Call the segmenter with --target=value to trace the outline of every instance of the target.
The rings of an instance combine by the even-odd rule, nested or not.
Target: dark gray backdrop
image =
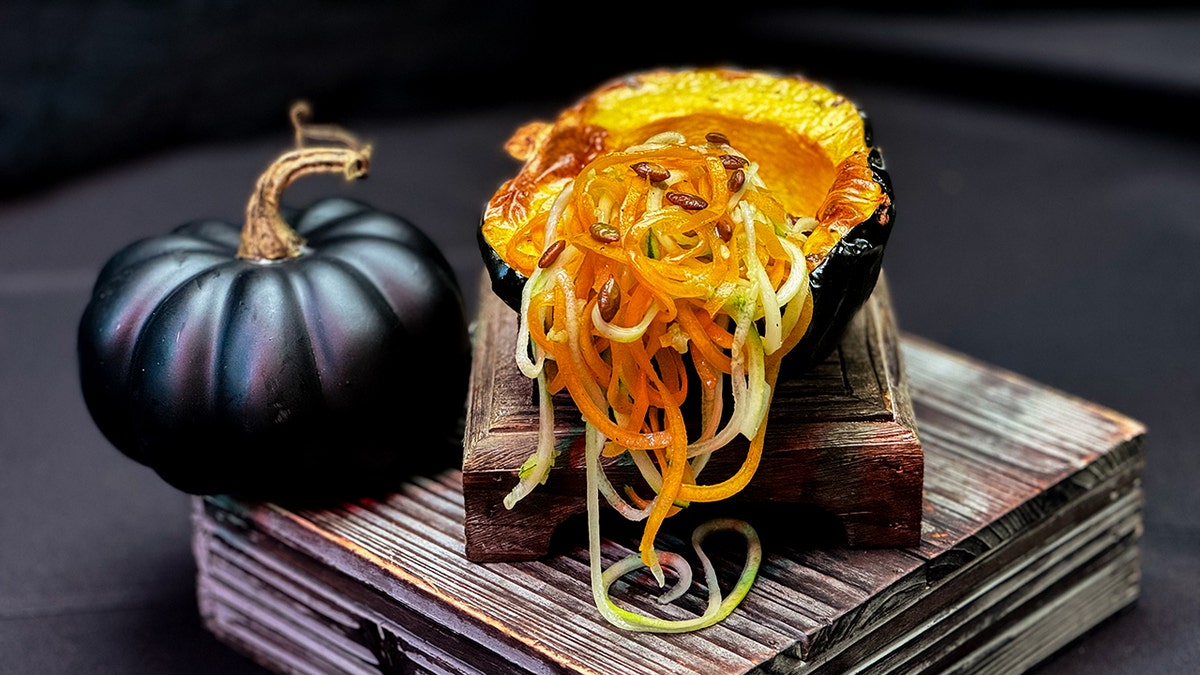
[[[200,216],[238,219],[256,175],[290,139],[284,111],[294,97],[310,97],[321,119],[344,123],[376,142],[373,176],[354,186],[312,178],[287,193],[294,204],[341,191],[409,217],[435,238],[457,270],[472,308],[480,266],[473,231],[486,197],[516,168],[499,147],[518,124],[550,114],[606,78],[649,66],[729,64],[788,70],[825,80],[867,109],[894,178],[898,216],[885,263],[902,329],[1139,418],[1148,425],[1143,594],[1137,605],[1069,646],[1039,670],[1057,673],[1131,672],[1192,673],[1200,667],[1200,504],[1195,488],[1200,472],[1191,426],[1200,400],[1200,161],[1195,127],[1200,109],[1200,13],[1181,5],[1151,5],[928,3],[897,13],[884,4],[802,9],[779,3],[706,9],[588,6],[580,20],[549,3],[195,2],[9,2],[0,12],[0,673],[255,672],[259,669],[205,633],[196,614],[187,499],[106,444],[84,411],[75,376],[74,330],[99,265],[123,244]]]

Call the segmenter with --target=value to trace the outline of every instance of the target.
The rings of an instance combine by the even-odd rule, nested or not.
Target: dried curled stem
[[[295,180],[303,176],[318,173],[342,173],[347,180],[362,178],[368,173],[372,147],[361,143],[354,135],[337,126],[310,124],[311,106],[304,100],[292,105],[290,116],[295,132],[296,148],[280,155],[262,174],[247,205],[245,221],[237,254],[239,258],[264,261],[280,260],[300,256],[305,240],[289,226],[280,215],[281,195]],[[317,141],[334,145],[305,147],[305,141]]]

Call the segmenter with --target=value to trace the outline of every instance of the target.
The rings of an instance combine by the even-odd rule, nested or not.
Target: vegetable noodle
[[[518,482],[504,501],[509,509],[546,480],[555,461],[553,395],[566,390],[585,420],[589,537],[593,592],[598,609],[612,624],[632,630],[677,633],[713,625],[731,612],[752,585],[762,555],[758,537],[747,522],[722,518],[702,526],[693,534],[693,544],[704,568],[709,599],[705,614],[690,620],[666,620],[621,609],[608,594],[614,580],[644,566],[665,586],[664,565],[676,572],[676,584],[659,601],[669,602],[686,592],[693,574],[684,557],[657,549],[654,543],[665,520],[693,503],[720,501],[739,493],[753,477],[762,456],[767,416],[781,360],[805,335],[812,313],[808,264],[801,249],[816,220],[788,214],[758,174],[758,166],[717,130],[695,140],[674,132],[660,133],[635,146],[596,157],[562,188],[552,205],[525,223],[507,243],[506,259],[537,258],[522,293],[516,359],[521,372],[538,382],[540,429],[537,449],[521,468]],[[600,570],[599,496],[625,518],[644,523],[638,554]],[[705,536],[716,530],[732,530],[744,535],[748,549],[741,576],[728,597],[722,597],[710,562],[699,547]],[[731,476],[710,484],[699,479],[708,459],[741,435],[750,441],[744,460]],[[601,460],[628,452],[647,485],[615,487],[606,477]],[[697,421],[684,414],[688,398],[700,413]]]

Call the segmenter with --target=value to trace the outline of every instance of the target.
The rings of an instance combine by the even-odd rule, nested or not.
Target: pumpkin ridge
[[[148,328],[163,305],[186,288],[191,286],[197,279],[225,267],[229,259],[223,258],[221,264],[205,266],[178,281],[172,279],[160,280],[153,293],[147,293],[147,297],[158,296],[156,300],[146,303],[150,307],[138,317],[136,334],[130,340],[128,365],[131,371],[136,369],[141,362],[140,357],[141,345],[147,334]],[[168,262],[169,253],[136,263],[133,267]],[[125,281],[121,285],[127,287],[135,287],[139,286]],[[194,263],[189,258],[187,267]],[[164,288],[168,289],[165,293],[161,292]]]
[[[340,233],[328,234],[310,241],[316,253],[317,245],[323,248],[333,244],[343,244],[354,246],[356,242],[367,240],[411,250],[411,246],[406,246],[407,242],[391,237],[375,234],[365,234],[354,232]]]
[[[98,276],[98,282],[110,281],[115,274],[126,274],[147,263],[160,262],[164,259],[177,258],[181,250],[189,256],[209,256],[218,263],[228,260],[228,252],[209,248],[194,248],[180,249],[180,243],[189,244],[200,240],[185,234],[174,234],[163,237],[142,239],[127,246],[107,263]],[[187,265],[202,264],[189,259]]]
[[[122,379],[125,386],[135,394],[128,408],[126,423],[133,438],[140,438],[142,446],[152,446],[150,434],[145,433],[146,408],[150,403],[146,396],[146,382],[152,378],[151,373],[158,374],[154,363],[147,363],[148,353],[152,351],[154,344],[151,338],[157,325],[175,302],[185,297],[198,279],[207,275],[218,278],[224,265],[206,267],[200,271],[187,277],[185,281],[167,286],[170,290],[159,297],[138,323],[137,334],[132,340],[127,359],[120,359],[126,370]],[[150,449],[143,448],[142,463],[153,464],[154,452]],[[215,365],[217,355],[211,354]],[[218,320],[216,333],[220,332]]]
[[[428,274],[434,275],[435,279],[423,281],[422,286],[434,289],[445,288],[458,288],[454,275],[439,264],[434,263],[412,248],[394,240],[380,239],[380,243],[392,246],[395,250],[386,256],[381,250],[360,249],[347,242],[336,248],[327,244],[318,252],[322,255],[337,259],[354,268],[356,272],[364,277],[370,285],[379,291],[381,279],[390,278],[394,283],[402,279],[394,274],[385,274],[375,270],[375,261],[362,254],[367,253],[374,256],[391,258],[388,265],[402,265],[393,260],[400,255],[408,259],[407,264],[411,266],[411,274],[404,276],[410,279],[419,279]],[[398,305],[380,291],[380,295],[397,316],[397,320],[412,334],[405,318],[410,312],[400,310],[410,309],[402,305]],[[456,291],[453,295],[460,311],[463,310],[461,293]],[[407,291],[420,290],[405,282],[403,288]],[[429,320],[428,325],[438,326],[444,324],[436,320]],[[426,323],[423,318],[418,323]],[[440,307],[436,307],[441,311],[445,311]],[[418,305],[425,303],[413,302]]]
[[[290,224],[310,242],[332,238],[338,236],[337,230],[346,227],[348,222],[352,222],[357,218],[369,220],[378,216],[378,212],[360,211],[355,211],[339,216],[335,219],[317,223],[302,231],[298,224],[292,224],[291,220],[286,221]],[[307,214],[306,210],[297,221],[303,220],[303,216]],[[328,234],[332,230],[335,234]],[[378,235],[366,235],[370,236],[380,236]]]
[[[237,419],[237,415],[229,415],[230,409],[242,406],[244,401],[253,402],[267,391],[299,398],[304,388],[304,381],[289,382],[287,389],[256,386],[265,374],[255,369],[262,367],[264,361],[280,366],[282,370],[281,375],[304,374],[315,370],[310,358],[307,370],[297,365],[290,366],[286,360],[260,359],[255,350],[266,350],[261,341],[253,338],[263,335],[293,335],[307,342],[307,335],[294,329],[303,327],[303,321],[298,321],[292,309],[295,305],[293,292],[284,270],[274,265],[251,265],[241,268],[231,282],[222,315],[221,346],[217,362],[221,364],[239,364],[239,368],[223,368],[214,383],[214,400],[217,415],[222,418]],[[239,318],[247,313],[239,311],[241,305],[238,301],[263,295],[262,285],[279,289],[288,301],[279,303],[280,319],[270,324],[286,326],[290,331],[264,330],[260,322],[252,321],[253,317]],[[248,347],[246,353],[237,353],[235,358],[230,358],[227,351],[238,346]],[[285,349],[301,353],[305,351],[281,345],[274,348],[277,353]],[[260,420],[250,420],[251,424],[242,430],[250,432]],[[300,411],[289,409],[285,414],[291,416]],[[249,345],[241,345],[243,338],[249,338]]]
[[[200,219],[188,222],[175,228],[170,234],[189,238],[210,244],[216,247],[223,253],[236,252],[240,236],[240,226],[220,219]],[[225,241],[221,236],[229,237]]]
[[[397,340],[420,349],[433,347],[433,355],[422,351],[414,351],[406,355],[411,364],[404,375],[414,378],[417,385],[435,393],[433,398],[445,400],[452,391],[454,399],[465,400],[469,367],[470,336],[465,332],[430,332],[430,326],[439,331],[442,326],[465,325],[465,309],[461,292],[452,274],[420,252],[393,240],[394,252],[373,247],[370,252],[380,257],[378,263],[370,258],[352,255],[359,252],[349,245],[336,248],[325,246],[314,255],[334,264],[356,279],[363,290],[372,294],[386,309],[398,333]],[[400,304],[387,293],[388,285],[384,280],[389,280],[399,288],[401,296],[410,295],[417,290],[435,293],[433,297],[413,300],[410,305]],[[371,269],[379,264],[385,264],[390,267],[407,265],[412,274],[405,280],[383,270]],[[431,410],[429,421],[440,428],[443,416],[452,421],[458,414],[458,410]],[[416,389],[411,389],[401,397],[421,407],[426,406]],[[408,279],[420,281],[421,289],[410,288]],[[408,263],[396,261],[402,256],[408,259]],[[349,253],[353,257],[343,257],[340,253]]]
[[[424,257],[435,260],[450,277],[455,277],[453,269],[443,253],[429,236],[405,219],[393,214],[377,212],[357,212],[347,214],[334,221],[303,233],[308,240],[311,247],[315,248],[344,240],[358,241],[367,239],[389,243],[410,249]],[[385,221],[394,232],[376,232],[357,229],[354,221],[361,218],[366,226]]]
[[[321,264],[351,280],[345,284],[358,293],[360,300],[350,304],[360,307],[365,304],[374,309],[379,322],[403,329],[403,322],[380,291],[370,280],[351,265],[333,256],[317,254],[310,255],[308,264],[287,279],[302,306],[311,311],[301,312],[300,320],[308,337],[309,348],[318,382],[324,396],[327,384],[335,388],[342,385],[338,382],[327,382],[327,377],[334,374],[333,364],[337,363],[338,349],[332,344],[337,340],[330,339],[325,329],[334,317],[340,319],[343,315],[318,313],[315,308],[325,305],[335,306],[341,303],[331,299],[322,303],[322,298],[329,292],[328,283],[319,282],[311,276]]]
[[[306,237],[327,227],[342,222],[346,219],[358,215],[375,213],[372,208],[362,201],[347,197],[327,197],[316,200],[303,209],[297,209],[281,206],[280,215],[300,234]],[[344,207],[353,207],[330,217],[327,213]]]
[[[102,433],[119,447],[128,447],[134,459],[145,464],[147,459],[136,440],[135,417],[138,403],[127,399],[121,392],[133,391],[132,382],[141,362],[139,352],[147,333],[147,327],[163,302],[182,284],[189,283],[211,267],[210,263],[189,260],[182,265],[166,252],[124,266],[122,254],[115,256],[98,277],[93,292],[93,300],[84,312],[79,325],[80,340],[77,349],[80,359],[80,372],[85,382],[101,383],[95,387],[85,386],[83,393],[89,411],[113,423],[100,425]],[[131,244],[122,251],[127,252],[141,244]]]
[[[129,361],[131,367],[130,380],[131,387],[141,395],[146,394],[148,386],[169,390],[182,383],[177,381],[179,373],[165,372],[152,357],[159,345],[148,336],[161,332],[164,324],[180,316],[185,318],[178,326],[179,331],[196,331],[195,322],[186,318],[195,316],[195,312],[188,311],[189,306],[196,304],[203,305],[206,298],[196,297],[200,292],[207,296],[222,297],[228,293],[229,275],[223,273],[223,265],[209,268],[193,276],[164,295],[142,323],[133,353]],[[198,341],[202,346],[207,344],[210,348],[205,359],[212,367],[203,375],[210,392],[216,377],[217,352],[214,346],[217,338],[222,332],[222,318],[218,317],[212,321],[210,339]],[[164,378],[171,380],[165,387],[158,387],[157,381]],[[166,358],[166,362],[175,362],[174,358]],[[207,411],[211,415],[211,405]]]

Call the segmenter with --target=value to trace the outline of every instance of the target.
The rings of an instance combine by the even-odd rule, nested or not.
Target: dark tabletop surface
[[[1200,123],[1200,12],[1171,8],[1133,13],[1063,11],[1049,14],[1012,13],[982,21],[972,13],[925,12],[898,17],[780,9],[748,15],[729,30],[758,47],[744,62],[723,51],[722,63],[766,66],[819,76],[868,111],[895,185],[897,219],[884,264],[902,329],[1134,417],[1147,425],[1142,593],[1137,603],[1066,647],[1037,669],[1046,673],[1200,673],[1200,465],[1194,422],[1200,403],[1200,145],[1192,126]],[[189,498],[107,445],[84,409],[76,375],[75,331],[99,266],[123,244],[201,216],[238,220],[258,172],[291,141],[282,107],[273,120],[222,139],[196,131],[108,161],[75,157],[75,171],[14,191],[0,202],[0,673],[249,673],[262,671],[203,630],[195,604]],[[485,200],[517,166],[500,148],[518,124],[547,116],[601,80],[642,64],[619,60],[610,72],[598,58],[571,84],[525,96],[455,100],[433,115],[363,98],[365,112],[344,101],[339,120],[376,144],[371,178],[357,184],[311,177],[286,193],[297,206],[322,195],[346,194],[407,217],[431,235],[455,267],[472,310],[481,263],[473,232]],[[12,87],[12,72],[0,72],[0,83]],[[666,54],[651,65],[676,65]],[[70,120],[45,116],[46,126]]]

